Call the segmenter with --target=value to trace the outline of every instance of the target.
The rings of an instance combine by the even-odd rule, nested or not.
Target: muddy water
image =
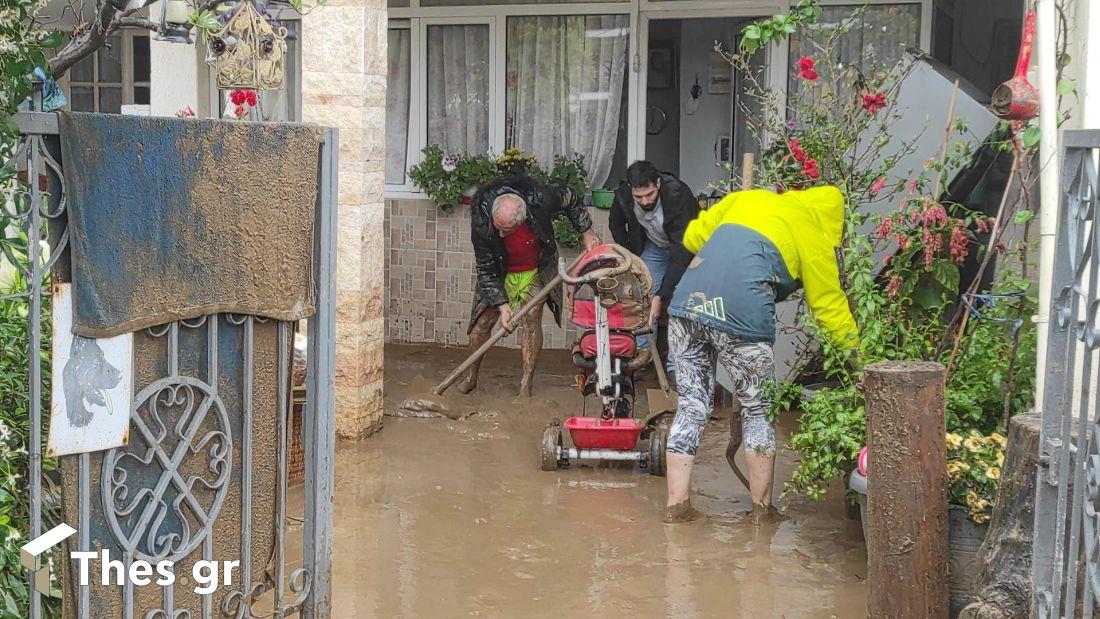
[[[822,503],[798,499],[783,499],[788,521],[754,529],[743,514],[751,503],[724,461],[729,419],[713,420],[704,436],[693,482],[695,504],[711,517],[706,521],[675,526],[661,524],[665,481],[634,468],[580,467],[549,473],[538,470],[538,439],[547,420],[577,413],[580,402],[563,355],[545,355],[532,402],[513,403],[520,357],[503,351],[486,360],[476,397],[450,393],[442,402],[450,416],[466,419],[387,417],[383,431],[363,443],[340,445],[337,456],[333,606],[336,617],[567,617],[602,616],[733,617],[866,617],[866,557],[857,522],[848,518],[838,492]],[[395,413],[404,399],[429,397],[430,387],[462,359],[461,351],[408,347],[386,348],[387,413]],[[789,478],[793,454],[780,453],[778,478]]]

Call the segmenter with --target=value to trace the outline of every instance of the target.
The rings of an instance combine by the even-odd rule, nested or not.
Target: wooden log
[[[929,619],[947,618],[949,613],[947,476],[946,455],[945,369],[941,364],[929,362],[884,362],[865,367],[864,387],[867,422],[870,477],[868,491],[869,537],[868,541],[869,580],[868,607],[870,617]]]
[[[1011,419],[1004,465],[988,533],[978,553],[977,561],[981,566],[976,589],[976,600],[963,609],[960,615],[961,619],[1003,619],[1028,617],[1032,592],[1031,566],[1037,467],[1040,439],[1041,415],[1034,413],[1016,415]]]

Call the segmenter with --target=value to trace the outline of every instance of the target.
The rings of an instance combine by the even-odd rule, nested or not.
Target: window
[[[87,56],[71,68],[67,75],[69,90],[69,105],[71,110],[85,112],[120,113],[123,105],[132,104],[148,104],[150,96],[150,58],[149,37],[147,33],[135,31],[121,33],[108,37],[104,46]]]
[[[626,89],[629,43],[629,15],[592,15],[587,16],[517,16],[508,18],[506,48],[506,102],[505,127],[506,145],[522,148],[547,165],[555,155],[583,154],[589,173],[590,186],[604,186],[613,167],[625,167],[625,149],[619,147],[625,129],[626,107],[623,96]]]
[[[864,73],[874,69],[890,69],[902,59],[906,47],[919,47],[921,30],[921,6],[917,4],[886,4],[831,6],[824,7],[818,24],[808,28],[805,38],[792,37],[790,43],[791,64],[801,56],[814,56],[821,78],[827,80],[833,72],[853,67]],[[834,48],[835,58],[819,59],[814,53],[823,42],[822,38],[846,20],[849,30]],[[789,79],[789,91],[793,97],[799,95],[801,84],[792,70]]]
[[[490,30],[488,25],[432,25],[427,27],[427,132],[427,144],[439,145],[446,153],[484,154],[489,150]]]
[[[390,28],[388,32],[388,67],[387,88],[386,145],[385,183],[389,185],[404,185],[406,181],[406,172],[408,165],[411,80],[411,30],[407,28]]]

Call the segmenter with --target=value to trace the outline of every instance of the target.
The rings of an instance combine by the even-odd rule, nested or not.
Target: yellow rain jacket
[[[691,222],[684,233],[683,246],[695,256],[676,288],[669,306],[669,314],[700,322],[747,341],[775,343],[775,305],[802,286],[813,318],[827,331],[833,344],[848,350],[858,343],[857,327],[840,284],[835,249],[841,245],[844,217],[844,201],[838,188],[827,186],[778,194],[765,190],[751,190],[731,193]]]

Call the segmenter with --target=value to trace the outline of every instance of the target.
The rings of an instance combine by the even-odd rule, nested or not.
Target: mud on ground
[[[383,431],[361,443],[342,443],[337,451],[333,608],[335,617],[580,617],[584,616],[751,617],[866,617],[866,556],[858,521],[848,518],[838,485],[823,503],[790,496],[780,502],[790,519],[755,529],[748,522],[749,498],[726,464],[724,452],[728,438],[728,417],[712,420],[703,438],[693,482],[693,501],[710,519],[674,527],[661,524],[665,481],[635,467],[573,467],[545,473],[538,466],[540,432],[549,420],[579,413],[580,396],[572,385],[572,368],[562,351],[544,352],[531,401],[515,402],[520,360],[516,351],[493,351],[483,365],[481,387],[468,397],[451,390],[442,399],[430,396],[431,387],[464,358],[464,351],[431,347],[387,346],[385,380],[387,415],[401,414],[400,405],[410,398],[434,400],[413,417],[386,417]],[[795,454],[780,451],[777,481],[788,480]],[[786,440],[793,422],[790,414],[782,419],[780,438]],[[292,513],[300,515],[300,491],[292,499]]]

